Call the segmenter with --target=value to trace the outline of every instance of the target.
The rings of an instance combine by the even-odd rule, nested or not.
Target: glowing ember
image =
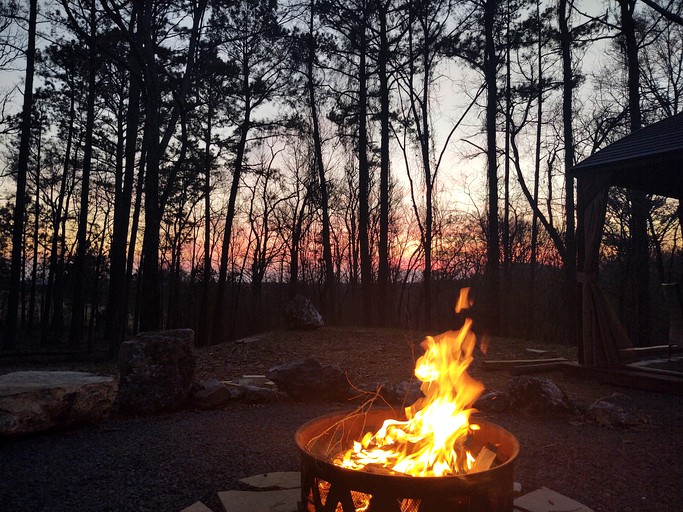
[[[355,441],[353,448],[335,458],[334,464],[356,470],[392,472],[415,476],[441,476],[468,473],[473,467],[476,458],[466,449],[470,431],[479,427],[469,422],[471,406],[484,389],[483,384],[473,379],[466,371],[472,360],[472,354],[475,344],[475,336],[470,332],[471,320],[467,318],[460,331],[449,331],[434,337],[428,336],[421,345],[426,352],[416,361],[415,376],[422,382],[421,391],[425,396],[406,409],[406,421],[388,419],[376,433],[367,432],[361,441]],[[462,289],[456,308],[456,313],[470,305],[467,296],[468,289]]]

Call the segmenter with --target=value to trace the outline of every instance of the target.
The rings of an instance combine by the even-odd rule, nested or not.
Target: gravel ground
[[[233,405],[218,411],[187,411],[148,417],[114,417],[101,424],[0,442],[0,510],[9,512],[112,511],[178,511],[200,499],[217,512],[221,511],[215,492],[241,488],[239,478],[271,471],[298,470],[299,460],[293,437],[298,426],[319,415],[351,408],[348,404],[278,402],[262,406]],[[644,423],[634,428],[608,428],[574,417],[539,417],[521,411],[483,415],[512,432],[520,440],[521,452],[515,466],[515,478],[527,493],[543,485],[572,498],[599,512],[683,512],[683,397],[618,388],[631,397]],[[352,382],[362,384],[385,381],[398,382],[409,376],[418,335],[384,331],[325,328],[311,333],[270,332],[249,343],[232,343],[198,350],[198,377],[232,378],[247,373],[261,373],[274,364],[309,355],[349,370]],[[573,399],[587,403],[618,389],[562,374],[549,374]],[[525,356],[525,342],[490,340],[490,358]],[[476,361],[471,372],[491,389],[502,389],[509,376],[502,372],[484,372]],[[534,346],[552,351],[551,355],[571,355],[566,347]],[[31,368],[76,368],[80,365],[31,365]],[[103,365],[100,372],[111,372],[111,365]],[[4,366],[0,373],[20,369]]]

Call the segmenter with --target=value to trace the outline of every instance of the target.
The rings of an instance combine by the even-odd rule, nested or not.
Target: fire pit
[[[362,407],[353,414],[333,414],[316,419],[302,426],[296,433],[296,441],[301,453],[302,469],[302,489],[301,512],[508,512],[512,509],[513,463],[519,452],[519,443],[508,431],[487,422],[469,423],[473,404],[485,387],[467,373],[475,345],[475,336],[470,332],[471,320],[467,318],[460,331],[448,331],[437,336],[427,336],[421,345],[425,352],[416,362],[414,375],[421,381],[422,397],[400,414],[388,409],[379,410]],[[467,289],[462,289],[455,313],[468,307]]]
[[[437,477],[417,477],[398,474],[386,474],[342,468],[331,461],[335,455],[348,448],[366,432],[377,430],[387,418],[397,416],[391,409],[377,409],[356,416],[337,413],[320,417],[300,426],[295,437],[301,456],[302,499],[299,505],[300,512],[507,512],[512,511],[514,462],[519,452],[519,445],[515,437],[503,428],[478,419],[479,428],[472,433],[470,450],[477,454],[484,445],[495,447],[496,459],[493,468],[484,471]]]

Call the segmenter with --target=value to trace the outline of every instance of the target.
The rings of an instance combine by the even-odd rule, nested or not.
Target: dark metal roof
[[[611,173],[610,184],[665,196],[683,199],[683,112],[643,128],[598,151],[572,168],[572,173],[576,178],[593,173]]]

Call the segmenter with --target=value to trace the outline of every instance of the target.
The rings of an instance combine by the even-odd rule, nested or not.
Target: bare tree
[[[26,52],[26,64],[23,103],[22,107],[16,191],[15,196],[15,203],[13,215],[12,248],[9,289],[4,339],[4,347],[12,349],[16,347],[17,324],[19,308],[19,296],[21,285],[24,221],[26,206],[26,183],[28,171],[31,130],[31,115],[33,103],[33,86],[36,48],[37,6],[37,0],[29,0],[28,41]]]

